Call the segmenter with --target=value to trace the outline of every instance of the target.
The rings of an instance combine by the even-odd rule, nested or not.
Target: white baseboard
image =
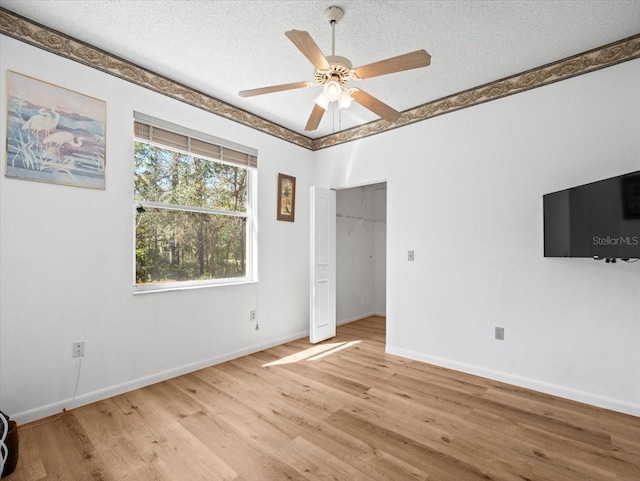
[[[69,398],[50,404],[12,415],[13,419],[19,424],[23,424],[38,420],[48,416],[59,414],[64,410],[68,410],[102,400],[172,378],[254,353],[308,336],[308,331],[303,331],[271,341],[220,355],[136,379],[102,389],[79,395],[75,399]]]
[[[640,405],[635,404],[561,386],[513,375],[447,359],[423,354],[387,345],[385,349],[387,353],[456,370],[475,375],[556,396],[635,416],[640,416]]]
[[[387,317],[386,316],[386,314],[380,313],[371,312],[371,313],[364,314],[349,318],[337,321],[336,324],[338,326],[346,324],[353,322],[373,316]]]

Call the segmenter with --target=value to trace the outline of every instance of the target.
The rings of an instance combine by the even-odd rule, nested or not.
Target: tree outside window
[[[248,274],[247,258],[248,184],[250,178],[248,168],[200,157],[139,141],[135,141],[134,184],[136,207],[136,286],[184,282],[246,278]]]

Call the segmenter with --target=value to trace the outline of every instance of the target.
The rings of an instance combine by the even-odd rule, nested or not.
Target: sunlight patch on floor
[[[305,360],[310,361],[316,361],[334,353],[362,342],[363,341],[358,340],[356,341],[320,344],[294,354],[282,358],[263,365],[263,367],[267,367],[295,363]]]
[[[320,354],[314,356],[307,359],[307,361],[315,361],[323,358],[334,353],[362,342],[360,339],[356,341],[352,341],[344,343],[340,345],[329,351],[326,351]]]

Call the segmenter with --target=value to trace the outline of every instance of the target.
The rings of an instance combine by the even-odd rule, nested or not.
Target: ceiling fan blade
[[[395,122],[400,117],[401,113],[361,89],[354,89],[350,94],[353,99],[360,104],[382,118],[390,122]]]
[[[424,50],[420,50],[409,53],[383,60],[362,66],[358,67],[354,70],[358,78],[365,79],[387,74],[413,69],[428,66],[430,63],[431,56]]]
[[[243,97],[247,97],[289,90],[303,88],[313,85],[312,82],[305,81],[303,82],[297,82],[265,87],[241,91],[239,92],[239,96]]]
[[[314,107],[311,114],[305,127],[305,131],[312,131],[317,129],[322,118],[325,112],[325,109],[318,105],[314,103]]]
[[[307,58],[317,69],[326,70],[330,69],[329,63],[320,49],[307,31],[291,30],[284,33],[291,41]]]

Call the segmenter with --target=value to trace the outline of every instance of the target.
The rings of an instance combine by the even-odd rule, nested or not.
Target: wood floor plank
[[[301,481],[306,480],[305,476],[275,456],[268,453],[268,447],[261,444],[250,438],[244,437],[231,426],[215,416],[205,412],[200,412],[181,420],[181,424],[209,448],[213,452],[234,470],[248,480],[271,479],[275,480],[282,479],[293,481]]]
[[[158,479],[186,479],[208,481],[234,480],[239,478],[239,474],[205,444],[180,423],[173,423],[166,426],[161,441],[149,445],[141,453],[148,460],[149,467]]]
[[[72,412],[68,412],[54,422],[48,423],[33,429],[37,432],[40,445],[40,453],[47,477],[45,479],[53,478],[52,473],[59,479],[85,479],[95,481],[117,481],[109,471],[109,467],[95,456],[95,449],[88,434],[82,428]],[[17,472],[21,472],[19,459]],[[17,477],[15,472],[12,477]]]
[[[473,466],[443,454],[442,452],[431,448],[410,438],[347,411],[340,410],[326,421],[342,430],[367,441],[372,447],[389,453],[412,464],[429,474],[430,478],[445,481],[457,481],[462,478],[467,481],[497,479]]]
[[[333,450],[329,451],[323,449],[301,437],[298,437],[288,445],[284,447],[278,452],[278,456],[289,465],[301,473],[308,479],[312,481],[319,481],[328,479],[358,481],[370,481],[370,477],[366,474],[360,471],[333,454]]]
[[[361,382],[350,379],[336,373],[336,369],[329,372],[322,371],[307,363],[299,363],[294,366],[287,364],[277,365],[279,369],[287,370],[294,373],[297,373],[315,381],[356,396],[364,394],[371,386]]]
[[[386,319],[375,316],[338,327],[337,337],[315,346],[301,339],[95,403],[20,428],[20,455],[17,469],[7,481],[218,481],[342,480],[399,481],[640,481],[640,419],[530,390],[385,353]]]
[[[99,456],[105,464],[114,478],[120,481],[153,481],[158,479],[158,475],[154,471],[154,469],[148,466],[148,462],[139,455],[138,451],[139,447],[132,444],[127,440],[125,436],[121,436],[113,441],[110,449],[99,454]]]
[[[524,424],[553,432],[562,436],[606,449],[611,449],[611,439],[609,434],[592,429],[589,425],[581,425],[565,421],[559,418],[552,418],[544,414],[527,410],[525,406],[511,404],[503,400],[495,400],[485,394],[471,393],[465,393],[445,387],[439,386],[433,388],[431,393],[426,393],[421,383],[416,380],[401,379],[403,375],[399,374],[397,382],[402,383],[403,388],[413,396],[422,397],[432,396],[438,399],[443,399],[455,406],[466,407],[470,409],[481,409],[518,422]]]
[[[511,437],[498,451],[492,443],[478,443],[478,439],[483,439],[489,432],[494,438],[498,430],[505,429],[497,423],[488,428],[474,430],[475,436],[470,440],[463,435],[475,427],[470,422],[471,412],[464,414],[458,413],[454,416],[447,416],[428,405],[422,405],[416,400],[407,398],[377,388],[369,391],[366,408],[362,405],[349,411],[365,419],[373,419],[379,426],[407,437],[422,444],[432,450],[477,467],[485,476],[494,477],[499,471],[501,479],[512,481],[522,481],[523,469],[512,470],[509,465],[503,466],[499,461],[501,457],[509,457],[514,450],[517,439]],[[536,460],[533,449],[528,446],[519,449],[523,459]],[[507,432],[515,433],[517,426],[507,423]],[[389,415],[388,405],[396,406],[396,415]],[[412,412],[410,418],[401,413]]]
[[[19,473],[22,481],[39,481],[45,478],[46,473],[42,457],[40,453],[41,446],[38,437],[40,434],[38,430],[30,429],[21,429],[19,440],[19,464],[20,468]],[[17,472],[14,476],[18,476]]]
[[[637,436],[638,429],[640,429],[640,419],[632,416],[618,416],[614,419],[608,416],[596,416],[592,409],[585,409],[585,405],[574,401],[564,400],[557,402],[558,398],[549,397],[549,395],[533,396],[521,390],[508,390],[498,387],[489,387],[483,397],[504,404],[517,404],[529,412],[555,419],[559,419],[570,424],[590,426],[589,429],[607,431],[610,435],[629,436]]]
[[[281,446],[290,442],[293,438],[272,423],[268,422],[261,413],[256,410],[251,406],[259,404],[259,397],[253,396],[246,398],[237,398],[217,389],[194,376],[188,375],[170,381],[183,388],[199,401],[209,406],[206,413],[223,419],[241,435],[263,444],[270,450],[274,450]]]
[[[341,430],[325,422],[316,425],[310,424],[300,425],[303,435],[308,441],[325,450],[362,472],[371,480],[382,481],[392,480],[397,481],[424,481],[428,479],[428,475],[411,464],[370,445],[365,441]]]

